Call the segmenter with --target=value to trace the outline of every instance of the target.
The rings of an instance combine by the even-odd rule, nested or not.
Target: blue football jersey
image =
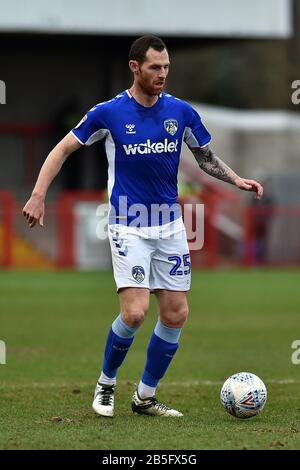
[[[183,140],[191,149],[207,145],[211,141],[211,136],[204,126],[198,113],[188,103],[163,92],[152,107],[146,107],[138,103],[127,90],[108,101],[95,105],[71,132],[76,139],[83,145],[88,145],[105,138],[105,147],[108,160],[108,191],[110,206],[110,212],[109,223],[118,223],[133,225],[138,221],[137,225],[145,226],[158,225],[174,220],[181,216],[180,208],[177,202],[178,193],[177,186],[177,178],[180,155]],[[165,210],[170,215],[170,221],[164,217]]]

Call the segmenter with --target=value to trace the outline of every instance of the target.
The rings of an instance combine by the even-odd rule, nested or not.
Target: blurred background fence
[[[1,7],[0,24],[0,79],[5,85],[5,99],[0,100],[0,205],[0,267],[106,269],[111,266],[108,242],[97,237],[96,206],[106,202],[107,162],[102,143],[80,150],[70,157],[49,190],[44,228],[28,229],[21,215],[22,208],[30,194],[42,163],[51,149],[81,118],[96,103],[109,99],[132,84],[126,56],[131,43],[137,36],[150,32],[161,36],[168,45],[171,59],[171,67],[166,91],[190,102],[197,108],[213,137],[212,149],[241,176],[259,179],[265,185],[265,197],[258,203],[252,196],[201,173],[187,147],[182,152],[179,180],[179,194],[181,203],[205,203],[205,241],[203,250],[191,252],[193,267],[300,265],[300,162],[300,108],[292,102],[292,82],[300,78],[300,8],[297,0],[251,0],[197,1],[165,3],[127,0],[74,2],[54,0],[51,4],[34,0],[27,2],[13,0]]]

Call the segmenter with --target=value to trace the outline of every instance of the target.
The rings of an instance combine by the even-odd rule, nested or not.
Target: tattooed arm
[[[208,174],[216,178],[221,180],[232,184],[243,190],[256,192],[256,198],[261,199],[263,192],[263,188],[259,183],[254,180],[246,179],[240,177],[218,157],[214,154],[208,145],[201,148],[192,149],[193,153],[198,164],[200,168]]]

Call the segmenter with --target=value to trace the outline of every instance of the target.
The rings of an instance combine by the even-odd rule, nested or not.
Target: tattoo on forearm
[[[194,149],[193,153],[198,164],[200,168],[208,174],[216,178],[232,184],[234,184],[234,182],[238,177],[236,173],[229,167],[218,157],[213,153],[209,146],[205,146],[207,147]]]

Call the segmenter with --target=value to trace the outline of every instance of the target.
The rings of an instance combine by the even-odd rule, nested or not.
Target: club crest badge
[[[167,132],[171,135],[174,136],[178,129],[178,121],[174,119],[168,119],[164,121],[164,127]]]
[[[132,275],[135,280],[139,283],[143,282],[143,281],[145,278],[145,272],[143,267],[141,266],[134,266],[132,269]]]

